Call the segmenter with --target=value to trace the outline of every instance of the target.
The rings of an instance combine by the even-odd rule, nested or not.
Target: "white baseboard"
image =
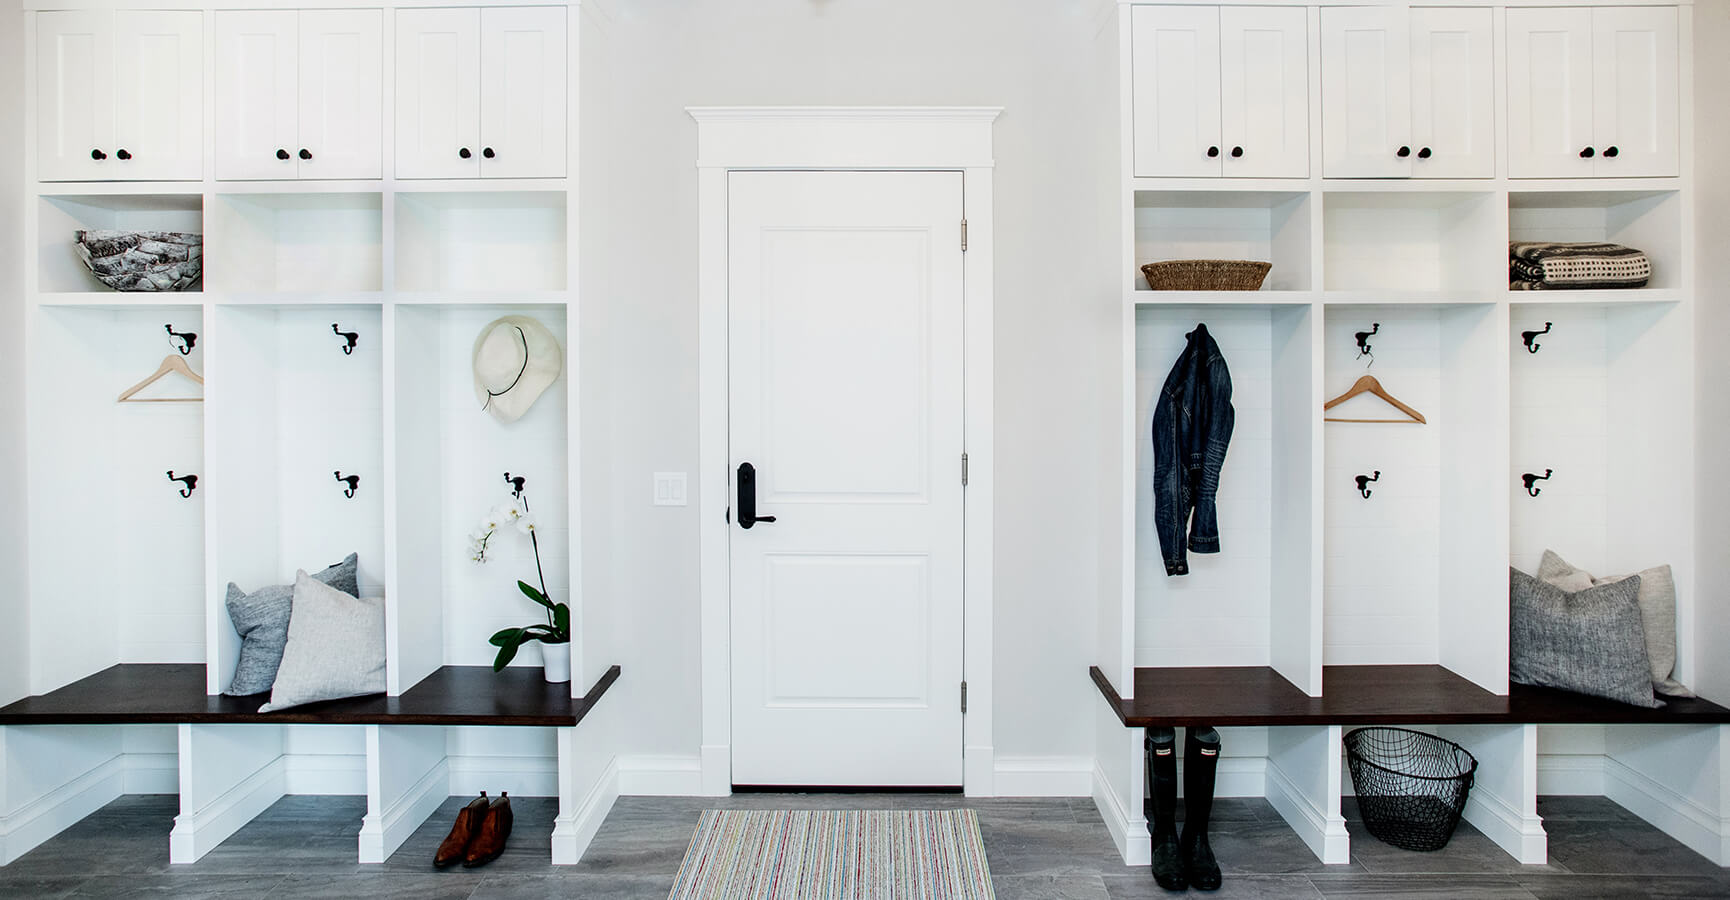
[[[702,761],[700,756],[646,755],[620,757],[616,759],[619,794],[627,796],[698,796],[702,794]]]
[[[701,785],[700,796],[728,796],[731,792],[730,745],[704,745],[700,748],[701,768]]]
[[[1338,819],[1329,812],[1317,806],[1275,765],[1270,763],[1265,769],[1265,794],[1268,801],[1282,816],[1288,824],[1324,864],[1348,864],[1350,859],[1350,838],[1345,828],[1343,818]]]
[[[995,797],[1086,797],[1092,795],[1094,766],[1091,757],[1043,756],[995,757],[992,778]]]
[[[1548,860],[1547,835],[1539,817],[1525,815],[1507,799],[1486,789],[1480,782],[1469,793],[1464,818],[1522,864],[1544,864]]]
[[[1002,786],[997,780],[999,762],[993,746],[980,745],[963,747],[963,789],[966,796],[981,797],[1013,796],[1002,792]],[[1088,785],[1091,779],[1091,758],[1084,761]],[[1085,791],[1078,796],[1087,795]]]
[[[562,813],[556,818],[551,844],[551,860],[554,865],[576,865],[597,833],[620,794],[620,761],[616,758],[610,761],[588,793],[568,816]]]
[[[517,796],[532,797],[558,797],[558,757],[449,756],[447,760],[450,778],[449,793],[453,796],[474,796],[484,790],[494,797],[505,791]]]
[[[1604,795],[1667,834],[1721,866],[1730,865],[1730,818],[1718,814],[1687,797],[1610,757],[1603,757]]]
[[[283,757],[278,757],[199,810],[177,816],[170,837],[170,862],[176,864],[193,863],[267,809],[287,793],[286,765]]]
[[[286,793],[292,795],[337,796],[363,796],[367,793],[366,774],[366,756],[362,754],[292,754],[283,756]]]
[[[1600,755],[1540,755],[1537,759],[1538,795],[1543,796],[1603,796],[1605,792],[1604,767],[1605,757]]]
[[[365,815],[359,837],[359,862],[363,864],[383,864],[451,795],[448,759],[439,762],[382,813]]]
[[[129,753],[124,755],[124,794],[177,794],[179,790],[178,753]]]
[[[1091,795],[1126,866],[1151,865],[1151,841],[1146,829],[1145,820],[1138,810],[1132,815],[1130,810],[1125,809],[1112,789],[1103,771],[1095,764],[1092,770],[1091,783]]]
[[[1257,798],[1267,796],[1267,784],[1268,760],[1264,757],[1236,757],[1220,756],[1217,764],[1214,797],[1241,798]],[[1180,757],[1178,764],[1179,794],[1181,798],[1184,762]]]
[[[84,774],[30,802],[8,815],[0,816],[0,865],[8,865],[23,855],[122,795],[126,781],[124,757],[116,756]]]

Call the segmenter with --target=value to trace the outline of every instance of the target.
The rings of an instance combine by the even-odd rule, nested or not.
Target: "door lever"
[[[742,528],[749,529],[759,522],[776,522],[775,516],[756,516],[756,505],[755,468],[751,462],[744,462],[739,465],[737,472],[738,506],[738,521]]]

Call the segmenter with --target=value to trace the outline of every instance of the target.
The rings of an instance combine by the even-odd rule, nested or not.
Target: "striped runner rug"
[[[670,900],[928,900],[989,900],[994,896],[976,814],[971,810],[915,811],[710,811],[703,812],[670,894]]]

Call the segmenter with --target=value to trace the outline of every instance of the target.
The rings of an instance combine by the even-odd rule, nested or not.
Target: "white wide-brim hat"
[[[562,349],[557,339],[547,327],[537,320],[528,316],[510,315],[499,318],[485,326],[475,340],[473,351],[474,386],[476,398],[493,417],[503,423],[513,422],[523,415],[543,392],[557,380],[562,369]]]

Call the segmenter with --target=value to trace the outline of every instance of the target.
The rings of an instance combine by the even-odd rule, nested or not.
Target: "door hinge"
[[[968,454],[964,452],[961,456],[961,482],[963,486],[967,486],[969,481],[969,459]]]
[[[968,249],[968,224],[966,219],[961,220],[961,251],[965,253]]]
[[[960,687],[961,711],[964,715],[967,711],[967,684],[964,680]]]

